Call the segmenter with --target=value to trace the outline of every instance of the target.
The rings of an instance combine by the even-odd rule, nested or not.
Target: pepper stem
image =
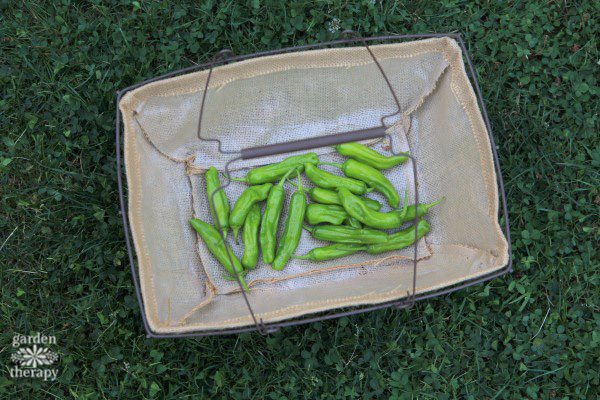
[[[289,183],[297,189],[299,189],[298,185],[292,181],[288,178],[287,181]]]
[[[239,278],[240,282],[247,293],[251,292],[250,291],[250,290],[247,284],[244,279],[240,276]]]
[[[303,228],[312,234],[314,230],[314,228],[312,228],[306,225],[303,225]]]
[[[240,282],[245,291],[249,294],[250,290],[248,286],[243,277],[247,272],[248,271],[238,271],[237,273],[239,277]],[[234,272],[234,276],[229,275],[224,273],[221,274],[222,278],[228,281],[236,281],[237,283],[237,279],[235,276],[235,270]]]
[[[233,181],[239,182],[248,183],[248,182],[247,178],[235,178],[224,174],[224,176],[228,178]]]
[[[248,293],[250,292],[249,288],[247,284],[244,279],[244,275],[248,272],[244,270],[240,271],[234,270],[232,275],[231,278],[232,281],[238,281],[238,278],[244,290]]]
[[[303,193],[303,188],[302,186],[300,172],[297,170],[296,169],[298,185],[297,188],[298,191]]]
[[[434,206],[439,204],[443,201],[445,200],[445,196],[440,199],[432,203],[425,205],[423,205],[427,207],[427,209],[428,209]]]
[[[231,276],[231,275],[224,272],[221,275],[221,276],[224,280],[231,281],[236,281],[238,280],[234,277],[236,276]],[[237,272],[241,275],[239,276],[242,277],[248,272],[246,271],[244,271],[242,272]]]
[[[343,168],[343,164],[336,163],[320,162],[316,164],[318,165],[316,166],[325,165],[332,166],[340,168]]]
[[[279,187],[283,187],[283,185],[286,180],[289,176],[290,174],[298,169],[297,167],[293,168],[292,168],[286,172],[279,182],[278,185]]]
[[[401,210],[401,219],[404,219],[408,211],[409,205],[409,193],[407,189],[405,192],[404,203],[404,205],[402,209]]]
[[[239,277],[240,282],[245,291],[249,294],[250,290],[247,284],[242,276],[242,274],[240,274]],[[223,276],[224,279],[237,282],[237,279],[234,277],[227,277]]]

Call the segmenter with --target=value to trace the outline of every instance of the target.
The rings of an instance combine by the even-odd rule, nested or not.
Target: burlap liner
[[[215,296],[214,285],[206,283],[206,298],[187,312],[184,317],[175,322],[171,321],[170,312],[165,324],[160,322],[153,278],[150,269],[151,261],[143,229],[139,224],[141,204],[141,192],[140,167],[140,156],[133,136],[136,131],[134,120],[144,130],[135,117],[137,108],[148,98],[195,92],[203,89],[205,71],[197,73],[152,83],[128,93],[121,101],[120,107],[124,117],[125,133],[125,154],[129,192],[129,215],[136,252],[138,256],[140,278],[148,322],[154,331],[164,333],[241,326],[252,323],[250,315],[205,323],[193,320],[194,314],[213,300]],[[496,219],[498,204],[498,198],[489,140],[473,91],[466,77],[459,47],[453,40],[445,38],[398,44],[373,46],[379,60],[390,58],[405,58],[432,52],[440,53],[448,64],[452,73],[451,88],[454,96],[467,115],[478,150],[484,183],[489,215]],[[370,63],[363,53],[357,54],[352,63],[328,65],[326,56],[319,65],[312,57],[308,65],[304,64],[304,52],[268,57],[268,64],[256,59],[220,67],[219,72],[211,82],[210,88],[220,87],[235,80],[286,69],[289,64],[294,64],[294,69],[330,67],[335,66],[353,66]],[[363,295],[342,297],[315,302],[307,302],[270,312],[258,313],[257,317],[272,322],[304,314],[339,307],[382,302],[403,297],[407,292],[402,288],[379,293],[368,293]],[[497,270],[506,264],[508,258],[506,241],[497,222],[494,226],[495,233],[503,243],[495,249],[487,250],[463,244],[430,245],[438,249],[456,247],[456,252],[473,258],[482,257],[487,261],[486,267],[469,274],[453,278],[440,283],[419,287],[417,292],[421,293],[443,287]],[[410,116],[423,102],[427,95],[435,90],[437,80],[431,83],[430,89],[418,102],[404,112],[400,121],[405,132],[410,130]],[[171,160],[185,165],[184,173],[197,173],[202,171],[201,167],[190,165],[189,160],[162,154]],[[314,50],[311,54],[330,52],[352,52],[352,49]],[[176,80],[184,81],[190,75],[196,75],[194,80],[189,80],[183,85],[175,85]],[[243,71],[243,64],[253,65]],[[447,69],[443,66],[440,75]],[[424,265],[421,259],[418,266]],[[162,152],[156,145],[156,151]],[[143,133],[147,140],[152,140]]]

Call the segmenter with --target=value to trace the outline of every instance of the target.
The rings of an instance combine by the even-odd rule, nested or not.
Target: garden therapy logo
[[[41,378],[45,381],[49,380],[53,381],[57,378],[58,372],[58,368],[52,368],[58,361],[58,354],[50,350],[46,345],[56,345],[56,337],[52,336],[41,335],[38,333],[33,336],[26,336],[17,334],[13,336],[13,347],[15,350],[11,356],[11,359],[14,365],[10,370],[10,374],[11,378]]]

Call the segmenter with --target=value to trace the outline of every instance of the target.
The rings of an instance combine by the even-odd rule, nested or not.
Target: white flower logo
[[[31,348],[22,348],[18,350],[18,352],[13,354],[11,358],[14,363],[35,368],[39,365],[49,365],[53,363],[58,360],[58,355],[47,348],[43,347],[38,348],[36,344]]]

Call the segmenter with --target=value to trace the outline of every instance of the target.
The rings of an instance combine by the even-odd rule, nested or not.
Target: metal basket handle
[[[385,119],[401,113],[400,103],[386,74],[368,44],[357,32],[350,30],[345,30],[341,34],[343,44],[357,41],[361,41],[376,65],[387,85],[397,107],[396,112],[380,117],[381,125],[376,127],[339,133],[280,143],[243,149],[239,152],[222,150],[222,142],[218,139],[202,138],[201,133],[203,113],[209,84],[215,64],[226,62],[233,54],[231,50],[225,49],[215,54],[208,73],[199,113],[198,128],[197,136],[200,140],[217,142],[220,153],[241,154],[228,162],[225,167],[226,183],[217,188],[210,196],[210,200],[214,208],[214,196],[222,189],[226,188],[231,182],[228,169],[230,164],[241,159],[245,160],[322,147],[332,146],[343,143],[388,137],[392,144],[392,137],[386,132]],[[235,277],[257,330],[262,336],[280,330],[277,326],[265,325],[262,318],[257,319],[247,295],[244,289],[238,272],[234,269]],[[414,303],[416,284],[417,242],[414,242],[415,252],[414,256],[412,293],[407,291],[407,301],[398,305],[397,308],[411,307]],[[418,195],[416,185],[416,160],[410,155],[415,177],[415,203],[418,208]],[[225,235],[217,218],[216,226],[225,244],[226,242]],[[229,261],[233,265],[231,254],[228,250]],[[415,241],[418,237],[418,229],[415,229]],[[416,224],[419,218],[414,218]]]

